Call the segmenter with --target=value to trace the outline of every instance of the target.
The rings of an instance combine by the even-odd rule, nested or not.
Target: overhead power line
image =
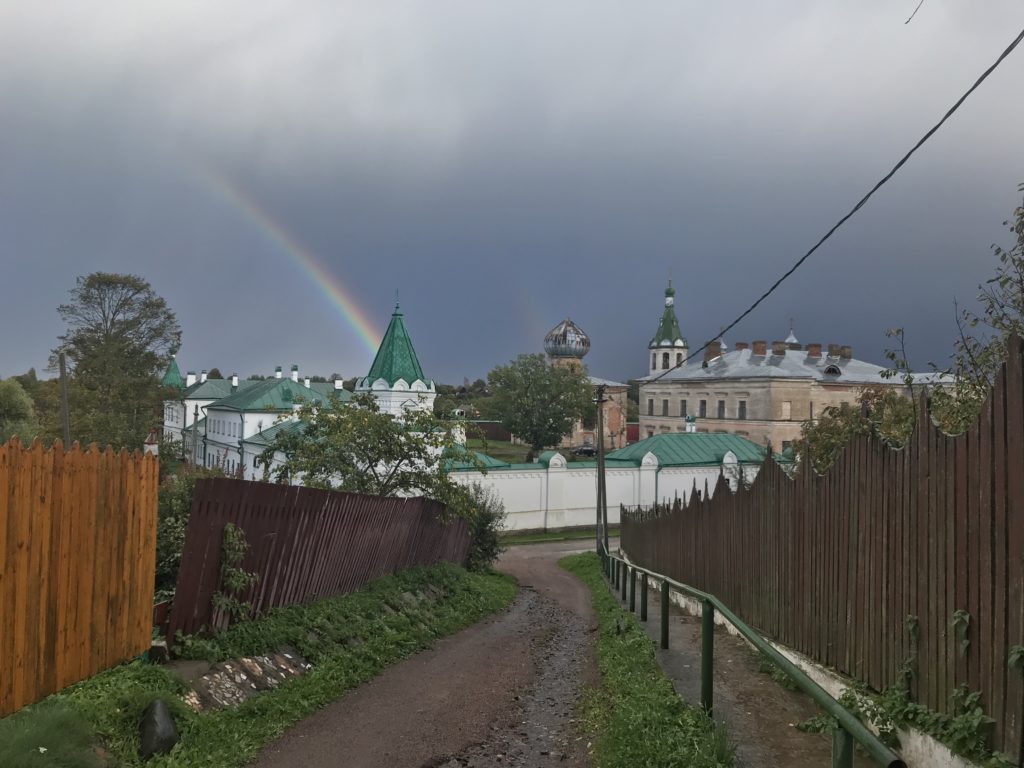
[[[995,70],[1024,39],[1024,28],[995,61],[953,105],[944,115],[859,201],[856,205],[835,224],[752,304],[734,320],[719,331],[719,338],[723,336],[745,318],[769,296],[787,279],[822,245],[848,220],[862,208],[874,194],[892,178],[906,163],[917,150],[927,142],[958,109],[966,100]],[[678,363],[650,380],[655,382],[684,364]],[[695,355],[703,351],[712,341],[709,340],[691,354]]]

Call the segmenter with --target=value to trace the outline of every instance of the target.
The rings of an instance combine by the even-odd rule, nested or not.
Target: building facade
[[[813,343],[802,346],[791,329],[786,341],[739,343],[730,352],[721,341],[709,343],[701,360],[675,362],[675,348],[663,352],[662,347],[678,332],[670,286],[666,293],[666,309],[656,336],[649,346],[651,370],[647,376],[639,380],[639,430],[641,439],[672,432],[724,433],[742,436],[762,445],[770,443],[775,450],[783,451],[798,441],[804,422],[817,420],[827,407],[856,402],[866,387],[895,387],[903,394],[911,394],[901,380],[882,377],[886,368],[854,358],[850,346]],[[916,375],[915,380],[926,387],[944,383],[945,377]]]

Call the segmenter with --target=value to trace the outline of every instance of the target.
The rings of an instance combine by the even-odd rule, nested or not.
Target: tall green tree
[[[269,467],[277,451],[286,459],[270,473],[277,482],[289,482],[299,478],[307,486],[384,496],[424,496],[446,503],[456,512],[464,512],[468,501],[466,489],[449,478],[444,466],[452,456],[472,460],[459,443],[461,425],[426,411],[409,411],[401,419],[381,412],[375,398],[367,393],[358,393],[347,403],[331,395],[328,405],[305,403],[298,409],[299,424],[295,429],[279,431],[273,443],[262,455],[263,463]]]
[[[508,364],[496,367],[488,374],[488,386],[492,393],[491,403],[495,417],[518,438],[528,443],[534,455],[547,446],[555,445],[565,436],[571,434],[576,423],[588,418],[594,411],[593,389],[584,370],[550,365],[543,354],[522,354]]]
[[[180,344],[181,332],[174,313],[144,278],[132,275],[97,272],[77,279],[69,302],[58,307],[58,312],[68,327],[53,355],[64,352],[71,370],[70,389],[72,438],[84,443],[94,442],[132,449],[141,446],[150,430],[161,422],[162,403],[165,394],[159,382],[172,352]]]
[[[28,444],[38,433],[39,425],[34,411],[32,399],[17,379],[11,378],[0,381],[0,443],[7,442],[12,436],[18,436],[24,444]]]

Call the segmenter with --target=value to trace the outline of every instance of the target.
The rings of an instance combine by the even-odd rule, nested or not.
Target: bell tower
[[[686,363],[688,358],[688,343],[681,333],[674,307],[675,290],[670,279],[664,293],[664,310],[656,333],[649,343],[648,348],[649,375],[655,375]]]

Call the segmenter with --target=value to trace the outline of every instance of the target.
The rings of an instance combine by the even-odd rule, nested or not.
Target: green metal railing
[[[702,601],[701,705],[710,715],[713,709],[714,618],[716,609],[727,620],[763,655],[785,672],[791,680],[837,722],[832,741],[832,768],[853,768],[853,745],[855,740],[877,764],[889,768],[905,768],[905,763],[876,737],[865,725],[754,630],[738,617],[715,596],[628,562],[621,556],[606,551],[601,547],[603,571],[625,603],[627,599],[627,582],[629,611],[636,612],[636,581],[640,580],[640,621],[647,621],[647,595],[649,578],[661,580],[660,599],[661,616],[660,643],[662,649],[669,648],[669,597],[672,590]]]

